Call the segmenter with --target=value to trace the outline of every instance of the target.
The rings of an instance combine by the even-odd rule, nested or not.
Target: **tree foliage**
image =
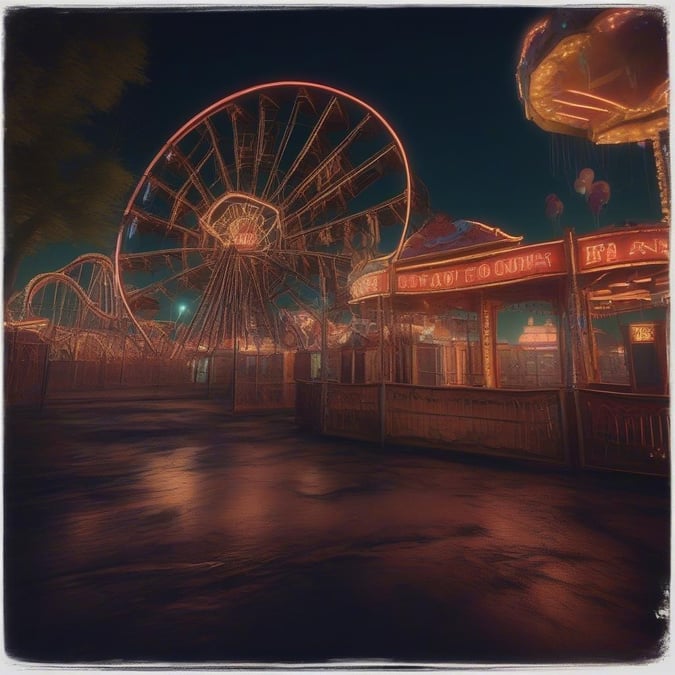
[[[5,295],[9,294],[18,264],[25,255],[50,242],[76,240],[104,246],[118,225],[124,200],[134,179],[117,158],[110,135],[101,122],[120,100],[129,85],[145,83],[146,47],[138,19],[134,14],[34,9],[9,10],[5,18]]]

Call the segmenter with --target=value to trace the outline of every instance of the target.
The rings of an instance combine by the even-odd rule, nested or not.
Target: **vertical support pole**
[[[321,310],[321,350],[320,373],[320,377],[321,381],[325,381],[327,376],[327,322],[326,299],[326,282],[323,267],[319,261],[320,273]]]
[[[124,374],[126,354],[127,328],[126,321],[123,321],[123,341],[120,368],[119,384],[122,385],[124,382]]]
[[[237,364],[238,356],[239,334],[239,324],[241,307],[241,303],[238,301],[234,315],[233,330],[233,353],[232,376],[232,401],[231,410],[232,414],[236,414],[237,386]]]
[[[581,297],[577,279],[577,268],[575,254],[576,245],[572,230],[568,229],[564,240],[567,269],[569,303],[567,305],[569,330],[571,341],[569,348],[572,371],[571,387],[575,387],[588,381],[588,377],[591,369],[589,363],[590,359],[589,346],[586,338],[588,334],[587,318],[582,306]]]
[[[566,407],[567,443],[566,452],[569,465],[573,468],[583,465],[583,434],[582,419],[579,408],[578,386],[587,382],[590,370],[589,347],[583,327],[589,319],[582,310],[580,292],[577,281],[576,242],[573,231],[569,228],[565,232],[564,246],[567,270],[566,290],[567,300],[565,310],[567,317],[565,336],[566,340],[565,349],[568,374],[566,381]]]
[[[482,353],[484,386],[487,388],[496,388],[496,377],[494,363],[494,309],[491,303],[486,300],[483,293],[481,293],[480,302],[480,336]]]
[[[377,320],[379,340],[378,339],[380,376],[379,396],[380,429],[379,433],[381,446],[384,446],[386,431],[386,409],[385,411],[386,400],[384,362],[385,357],[384,352],[384,311],[382,295],[377,295]]]
[[[395,361],[396,343],[397,337],[395,333],[395,326],[396,326],[392,296],[389,296],[388,319],[387,323],[389,330],[388,353],[388,381],[393,382],[395,378]]]
[[[49,345],[45,343],[44,356],[43,371],[43,375],[41,384],[40,401],[40,410],[43,409],[47,394],[48,383],[49,379],[49,367],[50,363],[49,356]]]
[[[320,259],[319,261],[321,301],[321,350],[320,371],[321,391],[320,414],[320,430],[322,434],[325,430],[326,426],[327,404],[328,395],[327,384],[328,367],[327,360],[328,356],[327,341],[327,322],[326,299],[326,281],[323,266]]]
[[[211,388],[211,371],[213,367],[213,355],[208,356],[204,357],[206,362],[207,378],[206,385],[207,383],[206,392],[206,399],[210,398]]]
[[[656,170],[657,181],[659,189],[662,217],[662,221],[670,223],[670,196],[669,157],[664,157],[668,151],[666,143],[668,137],[667,132],[663,132],[663,145],[661,139],[661,135],[651,140]]]

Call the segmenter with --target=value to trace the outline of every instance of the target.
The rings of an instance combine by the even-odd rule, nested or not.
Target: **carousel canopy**
[[[666,25],[662,11],[652,8],[619,7],[606,10],[560,10],[544,18],[530,29],[524,40],[517,72],[518,91],[528,118],[547,131],[586,137],[595,143],[606,144],[642,141],[655,138],[668,128],[668,91],[669,87]]]

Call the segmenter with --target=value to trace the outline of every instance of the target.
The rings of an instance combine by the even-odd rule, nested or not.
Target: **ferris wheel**
[[[174,322],[175,354],[184,349],[209,352],[230,347],[235,339],[277,345],[284,344],[284,318],[297,311],[314,314],[346,304],[348,275],[384,265],[404,238],[411,212],[411,175],[404,148],[390,124],[371,106],[351,95],[328,86],[306,82],[284,81],[251,87],[220,100],[191,119],[171,137],[153,159],[137,185],[126,207],[115,250],[115,272],[121,300],[145,341],[152,347],[152,322]]]

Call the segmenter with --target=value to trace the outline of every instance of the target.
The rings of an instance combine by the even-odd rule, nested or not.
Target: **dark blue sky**
[[[414,171],[429,189],[432,208],[458,218],[478,219],[516,235],[525,235],[525,244],[550,239],[559,234],[545,216],[545,197],[556,192],[565,205],[562,225],[583,233],[595,228],[583,198],[572,189],[578,171],[587,166],[612,186],[612,198],[601,218],[601,225],[628,220],[654,220],[661,216],[650,150],[636,146],[595,146],[579,139],[551,135],[527,120],[517,96],[515,71],[521,40],[528,26],[550,8],[432,6],[428,7],[384,7],[242,10],[137,12],[138,20],[144,24],[149,50],[148,85],[130,90],[116,111],[100,121],[100,133],[116,142],[124,164],[139,177],[162,145],[183,123],[208,105],[245,87],[281,79],[300,79],[331,85],[361,98],[377,109],[394,127],[407,150]],[[91,246],[69,243],[50,247],[23,263],[18,282],[23,285],[34,273],[56,269],[79,253],[92,250]],[[106,251],[111,254],[115,237]]]

